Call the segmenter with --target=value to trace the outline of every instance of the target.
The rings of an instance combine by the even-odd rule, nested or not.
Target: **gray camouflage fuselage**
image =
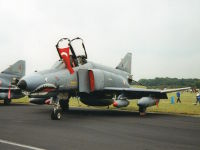
[[[129,88],[128,78],[130,74],[126,72],[101,65],[91,62],[87,62],[87,63],[74,68],[75,73],[71,74],[66,68],[62,61],[58,61],[56,66],[48,70],[36,72],[21,79],[26,82],[26,87],[23,87],[25,90],[30,92],[29,98],[42,98],[46,99],[57,96],[61,93],[66,93],[72,96],[79,96],[82,102],[88,105],[99,106],[105,106],[109,105],[113,103],[113,95],[109,95],[105,93],[101,94],[101,89],[103,90],[104,87],[120,87]],[[98,88],[98,92],[94,92],[89,94],[89,83],[81,83],[81,80],[84,81],[82,72],[83,71],[93,70],[93,72],[97,72],[97,78],[95,81],[96,88]],[[51,86],[55,86],[57,90],[49,91],[43,91],[41,90],[47,87],[51,88]]]

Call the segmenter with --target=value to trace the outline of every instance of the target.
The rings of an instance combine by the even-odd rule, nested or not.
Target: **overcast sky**
[[[24,59],[27,63],[27,75],[36,70],[48,69],[55,61],[59,59],[55,46],[58,40],[63,37],[73,38],[78,36],[83,38],[87,51],[89,60],[106,65],[114,67],[118,64],[122,57],[128,52],[133,52],[132,73],[135,79],[161,77],[194,78],[200,78],[200,0],[0,0],[0,69],[2,70],[19,59]]]

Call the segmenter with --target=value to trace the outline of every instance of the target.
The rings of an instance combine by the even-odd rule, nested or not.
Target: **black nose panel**
[[[25,80],[21,80],[20,82],[19,80],[18,86],[20,89],[25,90],[27,88],[27,84]]]

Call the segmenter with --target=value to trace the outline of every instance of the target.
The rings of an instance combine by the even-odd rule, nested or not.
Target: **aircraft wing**
[[[122,93],[129,99],[139,99],[143,97],[150,97],[148,96],[158,99],[167,99],[167,93],[179,91],[181,91],[185,90],[190,89],[190,87],[184,88],[173,89],[163,90],[150,89],[136,88],[123,88],[109,87],[105,87],[104,90],[104,92],[111,94],[111,93],[122,94]]]

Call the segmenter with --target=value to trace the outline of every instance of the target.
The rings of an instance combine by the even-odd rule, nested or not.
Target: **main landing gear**
[[[11,101],[11,99],[4,99],[4,105],[10,105]]]
[[[146,114],[146,107],[139,107],[139,110],[140,116],[145,116]]]
[[[68,111],[69,109],[69,99],[64,100],[62,99],[54,98],[52,102],[53,102],[53,109],[51,115],[51,119],[54,120],[60,120],[62,116],[62,114],[64,111]]]
[[[60,106],[63,112],[70,110],[69,109],[69,99],[67,99],[65,100],[63,99],[59,101]]]

